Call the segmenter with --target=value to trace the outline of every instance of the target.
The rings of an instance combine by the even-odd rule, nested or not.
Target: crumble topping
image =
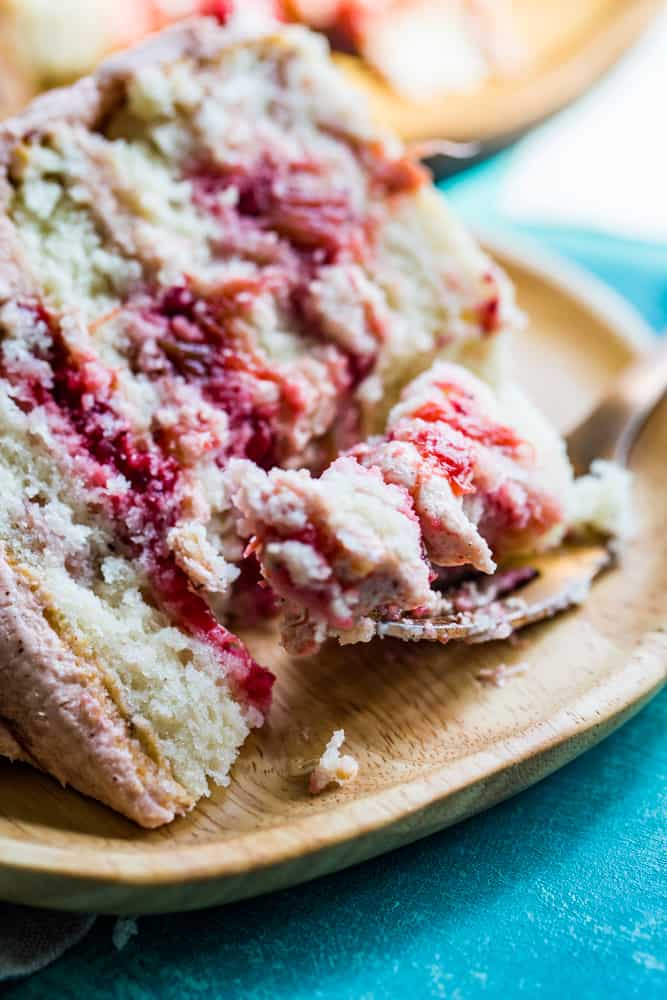
[[[217,623],[203,599],[190,587],[190,580],[169,548],[168,539],[175,541],[181,560],[185,559],[183,527],[172,534],[179,515],[180,496],[179,465],[153,443],[139,440],[123,418],[115,412],[112,395],[113,373],[100,364],[95,356],[72,349],[63,332],[44,308],[26,303],[18,305],[25,314],[21,321],[21,329],[28,315],[39,332],[35,339],[40,351],[29,358],[42,364],[23,370],[20,358],[5,355],[2,370],[16,404],[28,415],[37,409],[44,413],[55,437],[60,440],[92,495],[114,522],[119,535],[148,574],[166,610],[190,633],[208,642],[217,651],[252,707],[262,712],[268,709],[273,676],[253,661],[238,639]],[[124,487],[119,491],[117,485],[120,477]]]

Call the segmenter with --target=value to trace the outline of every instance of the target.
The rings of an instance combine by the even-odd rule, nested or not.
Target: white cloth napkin
[[[527,137],[515,149],[500,187],[497,211],[503,216],[522,223],[543,223],[593,229],[648,242],[665,242],[667,236],[667,6],[632,50],[588,94]]]

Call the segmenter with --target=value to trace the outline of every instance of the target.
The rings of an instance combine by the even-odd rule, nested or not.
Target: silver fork
[[[512,572],[529,566],[535,573],[519,592],[493,600],[493,583],[481,586],[479,602],[461,600],[463,588],[455,589],[448,594],[454,607],[470,603],[470,610],[460,610],[428,619],[403,618],[376,622],[376,634],[385,637],[390,636],[409,641],[429,640],[444,643],[454,640],[476,643],[505,637],[529,624],[548,618],[582,601],[596,577],[614,563],[615,555],[610,540],[601,539],[587,544],[570,543],[550,552],[513,563],[502,570]],[[642,428],[667,391],[667,343],[624,371],[589,417],[573,430],[566,439],[568,453],[576,475],[587,472],[593,460],[600,457],[627,465],[632,448]],[[502,589],[502,573],[495,590]]]

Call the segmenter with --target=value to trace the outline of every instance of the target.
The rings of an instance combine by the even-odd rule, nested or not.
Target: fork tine
[[[444,644],[456,640],[472,643],[479,643],[508,637],[511,633],[528,625],[552,616],[583,601],[593,580],[614,561],[613,553],[602,544],[592,545],[571,545],[529,560],[539,575],[521,590],[521,597],[511,596],[469,612],[462,612],[423,620],[407,618],[377,623],[376,634],[382,637],[392,637],[407,641],[436,641]]]

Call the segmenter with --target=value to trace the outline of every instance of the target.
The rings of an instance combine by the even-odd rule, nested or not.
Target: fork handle
[[[633,445],[646,421],[667,392],[667,341],[627,368],[616,380],[612,388],[586,420],[571,432],[567,439],[568,451],[576,474],[586,472],[595,458],[611,459],[626,465]]]

